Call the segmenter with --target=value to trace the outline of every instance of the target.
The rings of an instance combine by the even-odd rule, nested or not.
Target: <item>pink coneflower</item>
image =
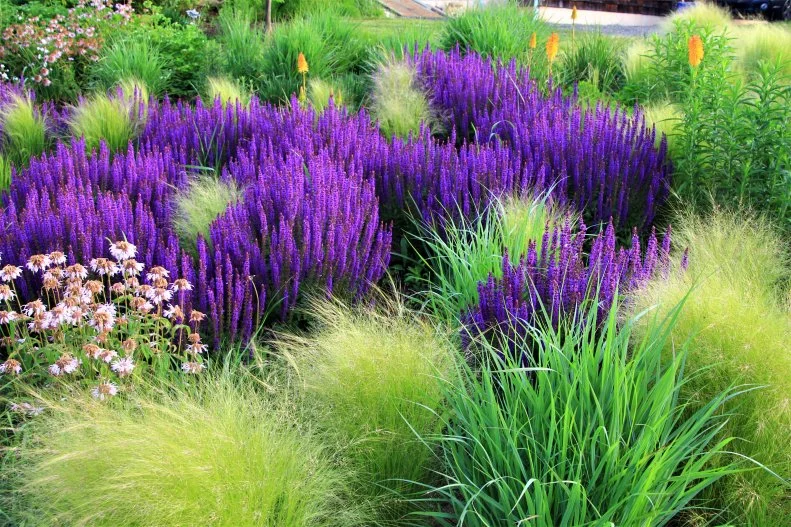
[[[44,270],[50,266],[52,262],[48,255],[42,254],[38,254],[30,257],[27,263],[27,268],[34,273]]]
[[[126,259],[121,263],[122,269],[124,276],[138,276],[142,271],[145,265],[133,259]]]
[[[0,311],[0,324],[8,324],[18,319],[19,317],[17,313],[13,311]]]
[[[46,311],[46,307],[41,300],[37,299],[28,303],[24,305],[22,310],[25,315],[29,316],[33,316],[41,314]]]
[[[94,359],[99,359],[100,355],[104,350],[96,344],[89,343],[84,345],[82,349],[89,358]]]
[[[103,402],[105,399],[116,395],[118,391],[118,387],[115,383],[109,382],[103,382],[91,390],[93,397]]]
[[[197,310],[192,310],[190,314],[190,322],[199,323],[205,319],[206,315],[203,313]]]
[[[173,296],[172,291],[164,288],[154,288],[148,292],[147,297],[154,305],[160,305],[165,302],[169,302]]]
[[[20,362],[14,359],[9,358],[4,362],[0,364],[0,375],[5,373],[9,374],[18,375],[22,372],[22,367]]]
[[[48,369],[50,374],[54,376],[59,376],[65,374],[70,374],[75,372],[80,367],[80,361],[68,353],[64,353],[54,364],[50,365]]]
[[[137,253],[137,249],[135,245],[126,241],[118,241],[110,245],[110,253],[118,261],[131,259],[135,257]]]
[[[159,266],[155,266],[150,269],[146,276],[147,280],[152,281],[159,278],[165,278],[165,279],[169,277],[169,271],[163,267]]]
[[[112,293],[117,295],[121,295],[125,292],[126,286],[121,282],[117,282],[113,284],[112,283],[111,289]]]
[[[16,279],[21,276],[22,268],[9,264],[0,269],[0,279],[6,282],[9,282]]]
[[[44,407],[38,407],[26,402],[21,403],[13,403],[9,405],[9,409],[13,412],[20,413],[30,416],[35,416],[39,415],[44,411]]]
[[[176,305],[171,305],[164,310],[163,314],[166,318],[171,319],[176,321],[180,321],[184,319],[184,314],[180,306]]]
[[[112,362],[118,355],[117,351],[105,349],[101,349],[98,355],[99,359],[108,364]]]
[[[131,374],[135,366],[134,361],[131,357],[126,357],[115,360],[112,364],[110,368],[114,371],[121,377],[127,376]]]
[[[62,265],[66,263],[66,257],[64,253],[60,251],[54,251],[49,254],[49,258],[53,264],[58,265]]]
[[[172,290],[176,292],[181,291],[189,291],[193,289],[193,287],[191,283],[185,279],[179,278],[173,282],[172,287],[171,285]]]
[[[82,265],[77,263],[70,266],[65,269],[66,275],[70,278],[78,278],[82,280],[86,278],[88,274],[88,270]]]
[[[107,275],[109,276],[113,276],[119,272],[118,266],[113,262],[105,258],[95,258],[90,261],[90,266],[92,270],[101,276]]]
[[[96,309],[93,314],[93,318],[89,321],[89,325],[101,333],[109,331],[114,327],[116,322],[115,315],[116,314],[114,306],[108,304],[104,304]]]
[[[3,284],[4,285],[0,285],[0,301],[10,301],[14,299],[15,295],[14,291],[7,285]]]
[[[190,362],[186,362],[181,365],[182,369],[185,373],[192,374],[197,374],[201,372],[205,369],[205,365],[197,362],[192,361]]]

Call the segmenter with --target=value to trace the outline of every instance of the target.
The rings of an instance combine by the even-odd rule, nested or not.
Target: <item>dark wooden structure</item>
[[[541,0],[540,5],[555,7],[562,7],[571,8],[574,4],[579,9],[655,15],[665,15],[675,8],[677,4],[677,0],[568,0]],[[525,4],[532,5],[532,0],[523,0]]]

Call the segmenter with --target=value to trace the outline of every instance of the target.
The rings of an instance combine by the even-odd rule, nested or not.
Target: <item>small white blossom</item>
[[[190,374],[197,374],[205,369],[205,365],[201,363],[195,362],[186,362],[182,364],[182,368],[183,372]]]
[[[135,257],[137,253],[137,249],[135,245],[130,243],[126,241],[118,241],[110,245],[110,252],[115,259],[119,261],[131,259]]]
[[[115,383],[111,382],[103,382],[97,386],[93,388],[91,392],[94,398],[96,398],[101,401],[104,401],[105,399],[116,395],[118,391],[118,387]]]
[[[131,357],[125,357],[116,360],[112,363],[111,368],[114,371],[120,376],[123,377],[127,376],[131,374],[135,366],[134,361]]]

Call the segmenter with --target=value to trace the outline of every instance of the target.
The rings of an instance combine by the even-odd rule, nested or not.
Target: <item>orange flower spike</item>
[[[297,59],[297,72],[304,75],[309,71],[307,60],[302,52],[300,52]]]
[[[529,48],[534,50],[537,46],[537,36],[536,32],[533,32],[530,38],[529,43]]]
[[[576,21],[578,17],[578,13],[577,10],[576,5],[573,5],[571,16],[572,21]]]
[[[554,62],[559,50],[560,37],[559,37],[558,33],[552,33],[549,38],[546,44],[546,49],[547,57],[550,63]]]
[[[688,57],[690,66],[694,67],[698,67],[701,63],[704,57],[704,52],[703,41],[699,35],[693,35],[688,42]]]

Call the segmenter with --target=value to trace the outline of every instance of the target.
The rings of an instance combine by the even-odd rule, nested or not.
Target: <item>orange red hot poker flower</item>
[[[297,72],[304,75],[308,72],[308,64],[304,54],[300,52],[297,59]]]
[[[704,57],[704,52],[703,41],[699,35],[693,35],[688,42],[688,56],[689,64],[693,67],[698,67]]]
[[[551,64],[555,59],[559,50],[559,45],[560,39],[558,33],[552,33],[549,38],[546,44],[546,48],[547,58]]]
[[[537,46],[537,36],[536,32],[533,32],[530,38],[529,43],[529,47],[531,50],[536,48]]]

